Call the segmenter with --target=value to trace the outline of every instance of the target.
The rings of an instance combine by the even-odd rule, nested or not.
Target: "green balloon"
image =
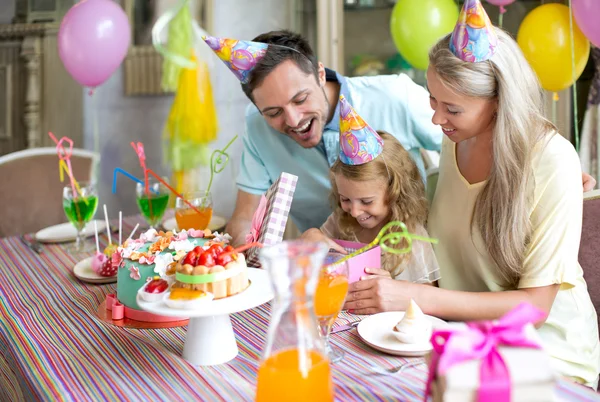
[[[393,9],[390,22],[391,35],[399,52],[414,68],[425,70],[428,65],[428,50],[440,39],[453,30],[459,15],[458,7],[454,0],[398,0]]]

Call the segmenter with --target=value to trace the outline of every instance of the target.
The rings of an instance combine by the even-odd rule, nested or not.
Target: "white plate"
[[[433,349],[428,339],[424,339],[423,342],[416,344],[405,344],[398,341],[396,337],[392,334],[393,327],[403,318],[405,312],[385,312],[373,315],[363,319],[357,327],[357,331],[360,338],[366,343],[373,348],[389,354],[403,356],[408,356],[412,357],[425,355]],[[432,324],[434,329],[441,328],[448,326],[447,322],[432,316],[424,315]]]
[[[96,273],[92,270],[91,263],[93,257],[89,257],[81,261],[76,264],[73,270],[75,276],[82,281],[90,283],[99,284],[112,283],[117,281],[117,274],[111,277],[107,277],[101,276]]]
[[[40,242],[45,243],[56,243],[72,241],[76,240],[77,232],[74,226],[69,222],[45,228],[39,231],[35,234],[35,238]],[[90,221],[83,229],[83,233],[84,237],[94,236],[94,221]],[[106,229],[105,221],[97,220],[98,229],[99,235],[105,233],[105,227]]]
[[[213,215],[209,224],[208,227],[209,230],[214,231],[221,228],[225,226],[227,222],[225,218],[219,216]],[[176,219],[174,217],[164,221],[163,224],[164,229],[168,231],[178,230]]]
[[[168,307],[164,301],[152,303],[143,301],[138,293],[136,300],[141,309],[152,313],[166,316],[186,318],[199,317],[209,317],[229,314],[253,308],[269,301],[274,297],[268,272],[262,269],[248,268],[248,278],[250,282],[249,287],[242,292],[230,297],[214,300],[206,307],[193,310],[176,309]]]

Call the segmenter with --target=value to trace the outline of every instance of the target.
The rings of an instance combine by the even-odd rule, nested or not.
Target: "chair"
[[[582,268],[590,296],[597,312],[600,312],[600,271],[598,263],[600,259],[600,190],[596,190],[584,194],[583,211],[583,219],[582,232],[579,253],[579,262]]]
[[[31,149],[16,152],[0,157],[0,237],[4,237],[35,232],[46,227],[67,221],[62,205],[62,189],[68,182],[61,183],[59,177],[58,160],[55,148],[48,147]],[[71,158],[71,163],[75,178],[79,181],[89,181],[92,176],[92,170],[99,158],[97,154],[89,151],[74,149]]]

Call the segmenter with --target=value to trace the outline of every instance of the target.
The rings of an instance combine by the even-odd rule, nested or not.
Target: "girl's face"
[[[335,180],[339,195],[339,201],[342,209],[356,219],[360,226],[366,229],[373,229],[384,225],[387,221],[390,212],[390,208],[386,199],[388,184],[386,180],[366,181],[354,181],[346,178],[340,174],[335,174]]]
[[[465,96],[456,93],[444,86],[434,69],[430,67],[427,72],[427,85],[430,95],[430,103],[431,107],[434,111],[432,122],[437,125],[440,125],[444,133],[448,138],[457,143],[477,136],[481,134],[492,134],[494,123],[494,114],[496,110],[496,102],[492,100]]]

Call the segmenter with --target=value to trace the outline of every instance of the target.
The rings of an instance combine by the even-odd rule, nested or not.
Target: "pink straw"
[[[63,136],[60,140],[57,140],[53,133],[49,131],[49,135],[53,141],[57,144],[56,149],[59,159],[60,160],[66,162],[68,170],[68,174],[73,194],[73,198],[77,199],[76,183],[73,175],[71,163],[70,158],[72,154],[73,146],[73,141],[69,138]],[[69,143],[69,152],[66,151],[63,145],[63,141]]]

